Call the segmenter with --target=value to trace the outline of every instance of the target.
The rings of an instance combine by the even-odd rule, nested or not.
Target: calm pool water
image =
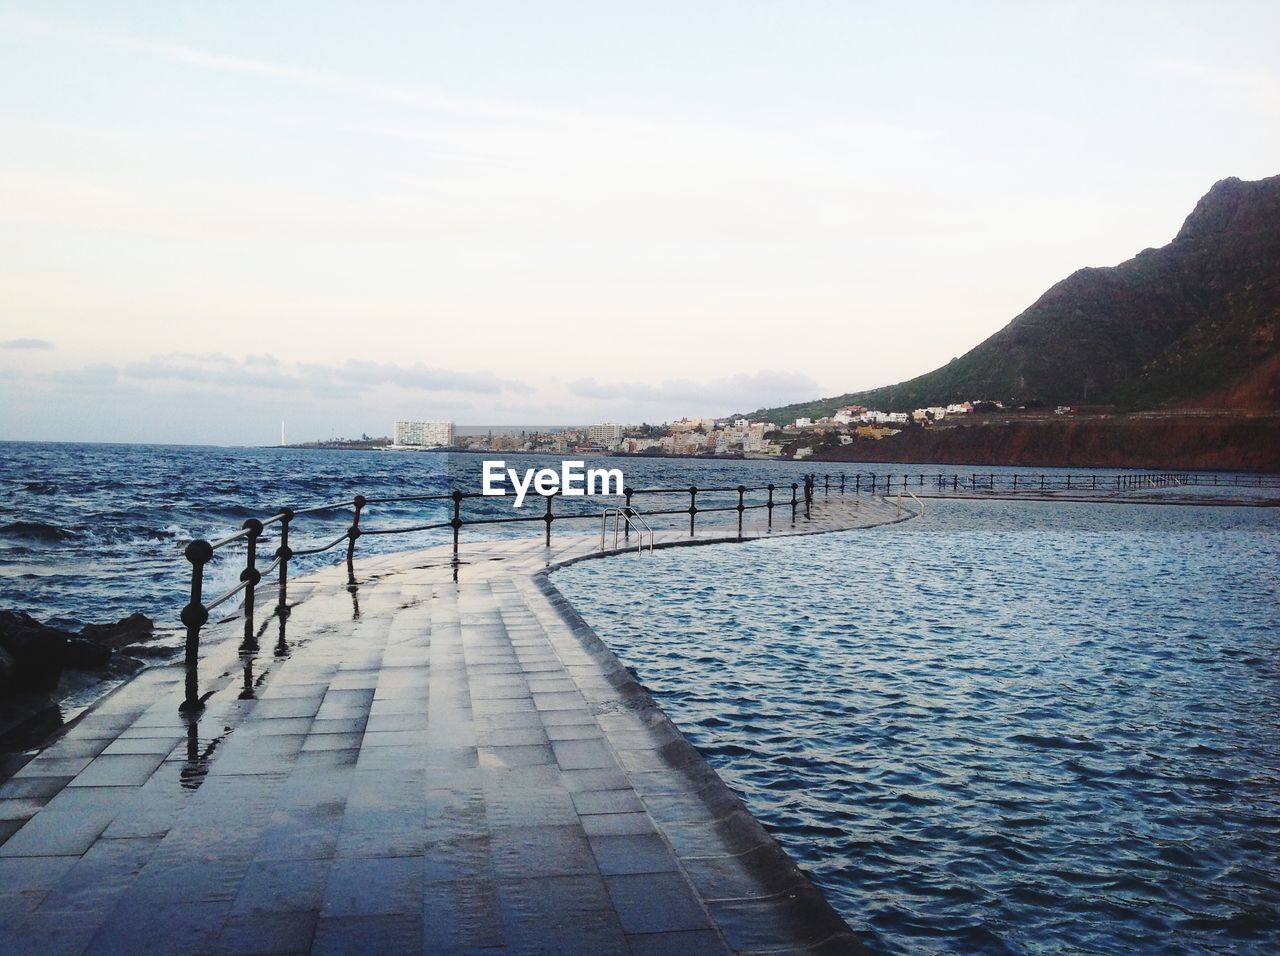
[[[583,563],[555,574],[555,583],[658,698],[664,708],[875,950],[889,952],[1280,952],[1280,512],[1264,509],[932,501],[925,519],[868,531]]]

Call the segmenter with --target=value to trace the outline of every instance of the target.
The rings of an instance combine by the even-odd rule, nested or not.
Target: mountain
[[[1280,175],[1256,181],[1229,178],[1216,183],[1194,208],[1171,243],[1158,249],[1148,249],[1114,267],[1081,269],[1052,287],[1008,325],[964,355],[935,370],[899,384],[750,413],[751,419],[787,422],[799,416],[820,417],[850,403],[897,412],[972,399],[996,399],[1018,403],[1113,405],[1131,408],[1192,406],[1280,410]]]

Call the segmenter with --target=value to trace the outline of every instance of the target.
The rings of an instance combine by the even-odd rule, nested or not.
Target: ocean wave
[[[6,538],[10,540],[32,542],[46,542],[50,543],[70,540],[79,536],[74,532],[54,525],[36,521],[23,521],[19,520],[0,527],[0,537]]]

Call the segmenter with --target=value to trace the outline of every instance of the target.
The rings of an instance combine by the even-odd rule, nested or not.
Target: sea
[[[580,564],[555,572],[553,581],[658,699],[662,707],[877,953],[1280,952],[1280,513],[1225,487],[1160,490],[1179,506],[992,500],[928,500],[923,518],[875,529]],[[99,444],[0,443],[0,604],[68,629],[144,612],[177,642],[191,572],[182,551],[195,538],[214,539],[287,507],[333,506],[294,521],[293,548],[329,541],[349,524],[355,494],[372,499],[480,490],[483,455]],[[861,469],[850,463],[609,458],[586,464],[623,469],[628,487],[757,488],[774,482],[781,502],[808,471],[824,490]],[[374,502],[361,519],[366,530],[411,527],[449,519],[448,501]],[[360,537],[358,556],[416,548],[448,541],[447,529]],[[598,528],[600,501],[557,499],[556,534]],[[862,472],[953,475],[974,482],[974,468],[876,464]],[[235,554],[210,564],[206,595],[235,584],[241,567]],[[466,526],[463,537],[542,534],[542,522]],[[464,518],[511,518],[511,499],[467,499]],[[559,467],[560,459],[508,454],[510,468]],[[736,492],[699,492],[699,508],[733,504]],[[296,561],[300,569],[341,560],[337,550]]]

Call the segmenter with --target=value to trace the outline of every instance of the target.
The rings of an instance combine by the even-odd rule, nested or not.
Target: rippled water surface
[[[1277,609],[1280,515],[1268,509],[1014,503],[932,502],[926,518],[880,529],[582,563],[555,574],[557,584],[871,945],[885,952],[1280,952],[1280,613]]]

